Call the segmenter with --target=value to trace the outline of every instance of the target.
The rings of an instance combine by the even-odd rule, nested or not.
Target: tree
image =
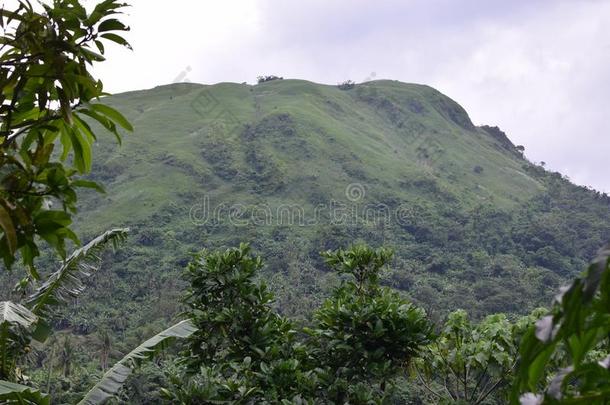
[[[48,397],[37,390],[18,384],[27,380],[20,367],[20,363],[31,348],[33,341],[44,342],[51,333],[50,322],[54,309],[67,304],[72,299],[78,297],[84,289],[83,280],[90,276],[99,266],[101,252],[109,245],[115,247],[126,238],[127,229],[114,229],[104,233],[75,251],[63,262],[58,270],[51,274],[41,286],[22,303],[8,301],[0,302],[0,401],[26,400],[41,404],[48,403]],[[70,373],[71,352],[72,348],[66,339],[59,359],[62,363],[63,371],[66,376]]]
[[[305,335],[297,333],[292,323],[273,312],[271,305],[273,298],[263,283],[254,282],[255,275],[262,266],[262,259],[251,254],[247,244],[221,252],[203,252],[187,267],[186,276],[191,285],[186,296],[187,314],[197,329],[189,339],[189,349],[178,363],[186,366],[170,373],[171,388],[165,390],[165,396],[173,403],[207,403],[219,401],[254,403],[352,403],[361,404],[382,400],[389,391],[392,381],[431,339],[431,325],[422,310],[413,306],[388,289],[379,286],[379,272],[392,255],[387,249],[375,250],[362,246],[325,254],[326,260],[337,272],[347,274],[347,279],[316,313],[313,327],[304,329]]]
[[[94,63],[104,61],[105,43],[109,41],[130,48],[129,43],[119,34],[130,29],[114,17],[127,5],[114,0],[103,0],[89,12],[76,0],[55,0],[50,4],[40,2],[34,5],[28,0],[19,0],[13,9],[0,8],[0,85],[0,256],[9,270],[19,255],[29,273],[20,285],[25,286],[31,279],[41,280],[33,261],[39,254],[40,239],[45,241],[64,259],[60,269],[51,275],[24,303],[0,302],[0,381],[0,396],[0,403],[49,403],[49,397],[35,389],[17,384],[23,378],[18,362],[29,349],[32,340],[44,341],[50,332],[48,322],[55,308],[78,296],[85,289],[81,281],[97,268],[91,261],[97,261],[99,251],[108,243],[116,244],[125,237],[126,230],[120,229],[107,232],[67,257],[65,247],[66,239],[80,243],[70,226],[75,211],[79,188],[86,187],[104,191],[100,185],[79,177],[90,171],[92,163],[92,144],[98,139],[94,123],[114,134],[121,143],[119,127],[132,132],[132,125],[117,111],[99,100],[105,94],[102,82],[93,77],[90,70]],[[100,403],[119,388],[131,369],[176,337],[190,333],[193,327],[184,321],[150,339],[109,370],[104,379],[93,390],[87,403]],[[65,376],[69,375],[72,350],[69,340],[65,340],[60,358]]]
[[[346,250],[328,251],[323,254],[326,262],[333,270],[349,276],[314,315],[315,321],[314,328],[305,330],[313,337],[311,356],[317,359],[316,369],[321,370],[319,379],[326,383],[322,396],[334,403],[365,403],[383,398],[389,390],[389,385],[432,339],[432,326],[423,310],[414,306],[389,289],[379,286],[380,272],[392,256],[392,251],[383,248],[375,250],[363,245],[357,245]]]
[[[62,373],[65,378],[69,377],[71,372],[71,366],[74,359],[74,349],[69,335],[64,337],[60,351],[58,360],[62,369]]]
[[[430,344],[414,364],[415,376],[418,384],[423,386],[433,401],[478,404],[493,398],[500,402],[505,402],[507,395],[507,388],[510,384],[517,361],[519,343],[523,334],[545,310],[538,309],[528,316],[523,317],[511,323],[505,314],[495,314],[485,317],[481,322],[474,324],[470,321],[466,312],[460,309],[449,314],[442,330],[436,341]]]
[[[197,254],[184,273],[190,285],[185,297],[185,302],[188,307],[187,314],[197,329],[188,339],[189,349],[182,360],[186,365],[186,375],[173,376],[174,388],[165,391],[168,398],[177,403],[204,403],[208,401],[249,401],[258,402],[263,400],[278,401],[283,398],[288,398],[307,390],[299,384],[308,380],[303,375],[293,344],[294,331],[292,324],[271,311],[273,298],[264,283],[255,283],[254,278],[262,266],[261,258],[250,254],[250,246],[243,244],[236,248],[229,249],[224,252],[202,252]]]
[[[19,362],[29,350],[33,340],[44,342],[51,332],[48,325],[52,314],[53,308],[67,304],[68,300],[78,297],[84,290],[83,280],[97,270],[101,252],[109,243],[115,247],[126,237],[127,229],[117,229],[106,232],[72,253],[59,269],[50,276],[23,304],[10,302],[0,302],[0,403],[18,403],[47,404],[50,398],[36,389],[18,384],[26,380],[19,367]],[[197,329],[188,319],[178,323],[147,340],[129,353],[106,372],[99,382],[87,393],[80,404],[101,404],[117,393],[133,370],[143,362],[152,358],[176,339],[190,336]],[[72,357],[72,348],[68,337],[65,337],[59,358],[64,376],[69,376]],[[105,346],[109,346],[109,338],[103,338]]]
[[[29,0],[19,0],[14,10],[0,9],[0,85],[0,230],[0,254],[6,267],[10,269],[19,254],[27,269],[29,278],[40,279],[33,262],[39,254],[39,238],[45,241],[64,259],[66,255],[65,246],[66,238],[78,243],[78,238],[70,228],[76,205],[79,188],[86,187],[103,190],[98,184],[78,177],[92,169],[92,145],[96,138],[96,132],[90,123],[94,121],[115,135],[120,142],[119,126],[132,131],[132,126],[119,112],[99,101],[105,95],[102,82],[92,76],[90,70],[94,63],[104,61],[104,42],[110,41],[129,48],[128,43],[119,34],[129,29],[115,17],[125,5],[114,0],[101,1],[89,14],[77,0],[56,0],[50,5],[44,3],[32,5]]]
[[[95,337],[94,345],[96,349],[95,353],[99,355],[100,363],[100,368],[104,373],[108,368],[108,361],[110,357],[112,349],[113,344],[112,337],[109,332],[105,329],[100,329],[97,333]]]

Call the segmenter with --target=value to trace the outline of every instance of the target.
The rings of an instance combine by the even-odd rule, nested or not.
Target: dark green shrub
[[[277,80],[283,80],[283,77],[281,77],[273,75],[267,75],[265,76],[258,76],[257,79],[257,83],[260,84],[266,82]]]
[[[341,90],[350,90],[354,88],[356,84],[355,82],[351,80],[347,80],[338,84],[337,87]]]

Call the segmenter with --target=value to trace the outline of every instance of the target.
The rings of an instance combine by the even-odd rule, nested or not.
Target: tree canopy
[[[50,4],[19,0],[14,9],[0,9],[0,159],[0,254],[6,267],[10,268],[19,254],[30,278],[39,279],[33,260],[39,254],[39,240],[44,240],[62,257],[66,256],[65,241],[79,242],[71,228],[72,216],[75,212],[79,188],[86,187],[103,190],[100,185],[82,178],[92,167],[92,145],[97,137],[97,128],[93,122],[114,134],[119,142],[121,138],[119,127],[129,131],[133,127],[119,112],[100,101],[105,94],[102,82],[91,75],[91,68],[95,63],[104,61],[105,43],[109,41],[129,48],[128,42],[120,35],[130,29],[116,18],[127,4],[112,0],[101,1],[89,13],[77,0],[55,0]]]

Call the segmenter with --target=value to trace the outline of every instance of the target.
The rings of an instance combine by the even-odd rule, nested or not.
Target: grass
[[[347,91],[302,80],[276,80],[254,86],[231,83],[211,85],[175,84],[116,95],[107,100],[128,117],[136,129],[118,149],[107,136],[96,148],[94,177],[103,182],[108,192],[105,196],[89,193],[83,200],[76,227],[85,235],[93,235],[112,226],[132,226],[133,234],[126,258],[117,258],[110,267],[125,272],[120,278],[128,284],[147,277],[177,277],[190,251],[251,241],[260,252],[271,257],[268,271],[291,277],[286,267],[322,267],[316,252],[326,248],[361,240],[374,244],[387,244],[397,251],[394,283],[416,299],[443,310],[475,287],[467,275],[493,265],[496,253],[474,243],[476,234],[459,243],[459,234],[465,232],[473,214],[483,206],[512,215],[519,215],[538,197],[549,192],[548,175],[533,176],[530,165],[515,149],[506,148],[481,128],[473,126],[464,110],[457,103],[428,86],[389,81],[371,81]],[[357,183],[364,187],[365,195],[358,205],[383,203],[392,208],[413,208],[416,230],[394,223],[385,229],[360,219],[357,223],[340,225],[326,219],[313,226],[233,226],[227,221],[195,225],[190,218],[191,209],[207,196],[212,205],[237,204],[251,210],[269,206],[272,211],[283,205],[300,206],[309,217],[318,205],[333,201],[347,204],[346,186]],[[496,285],[519,284],[514,293],[522,294],[523,312],[544,299],[539,284],[526,287],[516,270],[496,280]],[[532,252],[520,245],[507,251],[528,273],[542,275],[555,271],[532,266]],[[424,270],[435,256],[451,254],[461,257],[446,274],[434,274]],[[462,306],[485,314],[487,301],[468,298]],[[135,298],[128,288],[113,300],[130,302]],[[433,234],[452,228],[458,241]],[[413,232],[426,227],[437,230],[425,238]],[[487,260],[481,269],[474,264],[481,250]],[[578,256],[578,264],[589,258]],[[421,286],[411,291],[406,285]],[[602,210],[588,197],[582,197]],[[484,169],[475,174],[474,166]],[[309,291],[303,284],[298,291]]]

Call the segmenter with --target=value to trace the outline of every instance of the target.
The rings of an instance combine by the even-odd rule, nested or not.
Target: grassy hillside
[[[348,184],[359,180],[369,189],[367,194],[378,199],[390,189],[392,195],[408,202],[422,194],[409,184],[434,179],[439,190],[469,206],[488,200],[503,208],[510,208],[529,199],[544,188],[521,168],[523,162],[514,154],[498,147],[499,143],[485,132],[473,127],[465,111],[455,103],[429,87],[386,81],[371,82],[349,91],[298,80],[282,80],[251,86],[225,83],[212,86],[181,84],[160,87],[149,91],[127,93],[113,97],[113,103],[132,119],[137,131],[119,152],[97,160],[105,163],[102,171],[116,203],[96,210],[96,214],[106,215],[119,209],[121,213],[145,217],[155,211],[152,205],[176,199],[176,191],[205,192],[221,196],[230,195],[233,200],[255,195],[299,202],[313,190],[338,199]],[[148,208],[135,210],[134,201],[145,202]],[[476,164],[484,168],[484,175],[478,175],[472,171]]]
[[[110,102],[126,114],[137,129],[120,148],[108,141],[98,145],[94,177],[106,185],[107,195],[90,194],[84,201],[77,227],[88,236],[112,226],[131,226],[131,243],[109,262],[90,299],[91,311],[101,318],[107,312],[124,317],[129,327],[175,313],[180,271],[192,251],[249,241],[267,260],[269,281],[279,294],[281,309],[292,315],[303,313],[322,297],[330,284],[317,252],[359,241],[392,247],[398,254],[387,281],[438,314],[461,306],[479,315],[495,311],[524,312],[543,302],[563,280],[581,270],[583,265],[610,236],[608,198],[575,185],[528,162],[498,128],[475,127],[460,105],[428,86],[376,80],[347,90],[300,80],[277,80],[254,86],[226,83],[212,85],[176,84],[113,96]],[[88,319],[86,331],[98,321]],[[76,329],[83,320],[72,320]]]
[[[296,317],[304,315],[327,294],[334,281],[319,258],[319,252],[361,241],[393,248],[397,254],[385,280],[439,317],[451,309],[465,308],[477,316],[500,311],[522,313],[548,301],[548,297],[563,281],[580,271],[585,263],[610,236],[609,199],[604,195],[571,184],[561,176],[529,163],[498,128],[474,126],[465,111],[456,102],[427,86],[388,81],[367,82],[349,90],[298,80],[278,80],[256,85],[222,83],[214,85],[176,84],[116,95],[108,100],[128,117],[136,128],[120,148],[108,137],[97,144],[93,177],[104,184],[108,194],[88,193],[82,201],[77,227],[84,240],[112,226],[131,226],[132,232],[128,245],[107,259],[103,270],[92,280],[90,290],[76,312],[66,314],[60,324],[83,335],[109,328],[126,347],[139,340],[147,328],[156,328],[178,312],[182,269],[193,251],[248,242],[267,260],[265,277],[278,296],[280,310]]]

